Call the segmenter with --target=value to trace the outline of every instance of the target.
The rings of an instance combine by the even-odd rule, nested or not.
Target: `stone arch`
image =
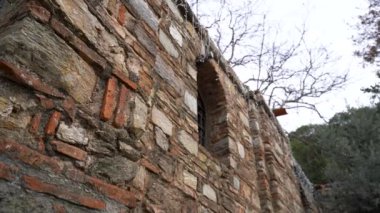
[[[208,149],[211,153],[217,157],[221,157],[228,153],[229,153],[228,141],[227,108],[226,94],[221,82],[220,75],[217,71],[219,68],[217,64],[214,60],[209,60],[202,63],[198,63],[197,66],[198,71],[197,74],[198,98],[198,117],[199,137],[199,143]],[[201,131],[203,127],[204,132]],[[203,122],[201,118],[204,118]]]

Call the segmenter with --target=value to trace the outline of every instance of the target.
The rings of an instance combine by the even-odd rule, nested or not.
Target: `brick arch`
[[[228,135],[227,114],[227,103],[226,98],[225,91],[222,85],[220,77],[217,71],[218,70],[218,66],[214,60],[209,60],[202,63],[198,63],[197,66],[198,71],[197,74],[198,98],[198,102],[203,104],[205,117],[205,136],[204,145],[211,153],[217,157],[221,157],[229,152],[228,147],[228,143],[225,143],[225,139],[226,139]],[[202,111],[197,112],[202,114]],[[200,125],[199,120],[197,125]],[[202,143],[201,138],[200,139],[200,143]]]

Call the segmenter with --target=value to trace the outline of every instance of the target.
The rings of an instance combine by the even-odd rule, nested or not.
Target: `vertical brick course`
[[[36,113],[33,117],[30,123],[30,125],[29,132],[33,134],[37,134],[40,126],[42,115],[41,113]]]
[[[126,114],[127,104],[128,88],[127,90],[126,86],[122,85],[120,89],[118,101],[117,107],[115,115],[114,126],[118,128],[123,127],[126,119]]]
[[[58,126],[61,116],[62,115],[61,112],[55,111],[51,114],[51,115],[45,127],[45,133],[48,135],[54,135]]]
[[[110,120],[113,115],[116,105],[116,98],[118,86],[117,85],[118,83],[116,78],[114,77],[110,77],[107,82],[106,85],[105,92],[104,90],[103,102],[101,110],[100,118],[104,121],[106,121]]]

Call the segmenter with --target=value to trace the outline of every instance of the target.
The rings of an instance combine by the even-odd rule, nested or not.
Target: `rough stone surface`
[[[148,109],[146,105],[142,99],[137,96],[135,98],[134,96],[133,103],[132,114],[130,117],[131,121],[131,125],[130,126],[135,133],[136,134],[138,134],[144,131],[147,121]]]
[[[202,191],[202,192],[206,197],[215,202],[217,202],[217,198],[215,190],[210,186],[211,185],[206,184],[204,186],[203,184]]]
[[[170,26],[169,30],[171,35],[176,41],[178,45],[182,47],[183,43],[183,39],[181,34],[177,28],[178,27],[173,26],[175,25],[170,25]]]
[[[159,38],[160,42],[163,46],[164,48],[172,57],[177,58],[179,55],[178,51],[175,46],[169,38],[164,31],[160,30],[159,33]]]
[[[204,47],[209,43],[190,15],[186,4],[172,0],[52,0],[30,1],[17,0],[0,2],[0,212],[154,212],[158,213],[165,212],[319,212],[313,197],[313,188],[292,156],[288,140],[260,95],[243,88],[241,83],[222,57],[217,60],[210,58],[202,62],[196,59],[210,49],[216,56],[220,54],[214,45]],[[202,95],[206,111],[204,145],[200,145],[197,112],[197,94]]]
[[[155,107],[154,107],[152,111],[152,122],[158,126],[162,129],[164,133],[170,136],[172,135],[173,124],[172,123],[164,113],[159,110]]]
[[[93,71],[71,48],[44,26],[33,20],[27,18],[19,22],[0,32],[0,58],[9,58],[10,61],[19,60],[31,70],[42,76],[45,81],[50,84],[66,90],[77,102],[84,103],[90,101],[92,91],[95,85],[96,77]],[[29,55],[33,52],[33,56]]]
[[[62,121],[59,125],[57,133],[57,137],[63,141],[74,144],[88,145],[88,137],[86,137],[86,130],[82,128],[81,128],[79,124],[73,124],[70,126],[67,125],[63,122]]]
[[[241,112],[239,112],[239,117],[243,123],[246,127],[249,127],[249,122],[248,117]]]
[[[169,147],[169,144],[168,139],[166,135],[164,133],[159,127],[155,127],[155,139],[156,143],[159,147],[165,151],[168,151]]]
[[[180,143],[184,146],[187,151],[196,156],[198,155],[198,143],[185,131],[183,130],[178,133],[178,139]]]
[[[2,97],[0,97],[0,116],[2,117],[6,117],[12,113],[13,107],[12,103],[6,99]]]
[[[195,190],[196,190],[197,186],[197,178],[192,174],[185,170],[184,169],[183,174],[184,183]]]
[[[144,21],[155,31],[157,31],[158,27],[158,20],[156,16],[154,14],[152,10],[151,10],[146,2],[139,0],[122,0],[125,2],[133,7],[133,8]]]
[[[240,143],[238,141],[237,145],[238,153],[241,158],[244,158],[245,156],[245,151],[244,146]]]
[[[188,65],[187,68],[187,70],[190,76],[195,80],[197,80],[197,71],[190,65]]]
[[[101,178],[109,179],[110,182],[121,186],[132,180],[136,175],[138,168],[137,164],[135,162],[131,161],[124,157],[118,156],[111,158],[109,157],[105,158],[101,158],[97,160],[91,165],[90,170],[91,174]]]
[[[132,160],[132,161],[136,161],[141,158],[139,157],[141,156],[140,152],[135,149],[131,146],[122,142],[119,143],[119,148],[122,154],[126,157]]]
[[[125,70],[125,53],[123,49],[119,45],[115,36],[109,33],[105,28],[91,12],[86,4],[83,0],[56,0],[56,1],[60,8],[67,16],[71,23],[73,24],[84,33],[84,34],[91,42],[97,49],[100,52],[109,60],[113,62],[118,67]]]
[[[240,181],[238,177],[234,176],[233,179],[233,187],[238,190],[240,189]]]
[[[197,115],[197,98],[196,98],[187,91],[185,91],[184,101],[185,103],[194,114]]]
[[[172,12],[178,20],[182,21],[183,19],[183,18],[180,12],[177,7],[172,0],[165,0],[165,1],[169,7]]]
[[[146,185],[147,177],[147,172],[145,168],[141,166],[140,166],[134,179],[133,180],[133,185],[139,189],[142,190],[144,190]]]
[[[158,55],[156,58],[155,65],[155,70],[161,78],[163,78],[168,84],[172,85],[179,94],[182,94],[182,92],[184,89],[184,84],[182,80],[177,76],[173,70],[163,59],[163,58]]]

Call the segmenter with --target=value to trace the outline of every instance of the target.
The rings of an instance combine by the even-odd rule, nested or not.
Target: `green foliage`
[[[380,51],[380,40],[379,36],[380,32],[380,0],[368,0],[369,4],[368,11],[364,15],[360,16],[360,23],[358,26],[359,32],[358,36],[353,40],[361,49],[355,52],[355,55],[362,57],[364,61],[376,65],[380,65],[379,55]],[[380,94],[380,83],[371,86],[362,90],[365,92],[374,94],[372,98],[379,98]],[[380,71],[378,71],[377,75],[380,79]]]
[[[294,156],[300,164],[303,169],[308,176],[311,182],[320,184],[328,182],[324,174],[324,170],[326,166],[326,157],[324,157],[321,147],[317,144],[318,140],[315,136],[317,135],[315,132],[320,130],[324,126],[314,125],[308,125],[310,126],[305,126],[298,129],[294,132],[289,135]]]
[[[358,109],[350,109],[346,112],[336,114],[326,125],[313,125],[302,127],[289,135],[291,139],[291,143],[295,157],[304,169],[306,173],[314,183],[324,183],[328,182],[334,186],[332,194],[335,210],[343,210],[347,212],[380,212],[380,106],[375,107],[366,107]]]

